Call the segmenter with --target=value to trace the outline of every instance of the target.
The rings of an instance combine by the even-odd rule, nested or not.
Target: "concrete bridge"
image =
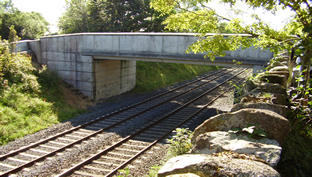
[[[273,55],[270,51],[262,51],[258,49],[249,48],[245,50],[239,50],[226,52],[226,57],[218,57],[213,61],[204,58],[204,54],[186,54],[185,52],[188,47],[198,39],[193,34],[187,33],[78,33],[76,34],[61,35],[41,37],[40,40],[28,41],[21,41],[18,45],[18,50],[23,51],[32,50],[35,54],[38,62],[47,66],[51,70],[56,71],[61,78],[75,87],[81,90],[81,92],[90,97],[91,99],[96,100],[120,94],[130,90],[135,86],[136,78],[136,61],[144,61],[193,64],[224,66],[236,66],[254,68],[254,71],[262,68]],[[241,62],[241,65],[235,65],[234,60]]]

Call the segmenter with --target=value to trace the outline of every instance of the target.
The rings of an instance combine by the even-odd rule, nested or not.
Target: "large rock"
[[[286,101],[287,99],[285,95],[283,94],[277,94],[273,96],[271,100],[273,104],[284,105],[286,105]]]
[[[224,176],[263,176],[278,177],[281,175],[277,171],[268,165],[261,162],[250,160],[245,159],[233,158],[229,156],[223,155],[219,156],[207,155],[181,155],[183,156],[178,156],[171,159],[160,169],[158,173],[158,177],[163,177],[177,174],[181,174],[192,173],[196,175],[201,177]]]
[[[275,67],[280,66],[286,66],[288,65],[284,63],[279,61],[273,60],[272,61],[266,69],[267,70],[269,70]]]
[[[228,151],[235,152],[243,154],[248,154],[258,156],[273,167],[277,165],[279,161],[282,148],[281,148],[276,140],[272,140],[267,138],[263,138],[259,139],[250,138],[245,134],[237,134],[221,131],[216,131],[214,132],[208,132],[197,136],[194,147],[192,148],[191,153],[202,154],[207,154],[207,155],[224,151]]]
[[[269,71],[288,71],[288,69],[289,71],[288,66],[277,66],[275,67],[270,69]]]
[[[250,126],[248,125],[254,125],[259,124],[261,129],[266,132],[268,138],[276,140],[281,144],[282,144],[285,138],[290,130],[290,124],[288,120],[282,116],[272,111],[268,110],[259,109],[245,108],[247,109],[242,109],[238,111],[230,113],[226,113],[217,115],[210,118],[196,128],[193,134],[192,141],[194,143],[197,136],[204,133],[208,132],[217,131],[226,131],[230,130],[234,128],[245,128]]]
[[[267,74],[271,74],[284,75],[287,79],[289,76],[289,71],[268,71],[264,73]]]
[[[244,85],[244,93],[247,93],[256,88],[257,88],[258,85],[252,80],[247,80]]]
[[[287,80],[286,76],[282,75],[274,74],[265,74],[260,77],[261,80],[266,82],[266,81],[270,83],[276,83],[281,85],[285,87],[286,86]]]
[[[237,111],[241,109],[247,108],[264,109],[272,111],[277,113],[284,117],[286,117],[287,110],[285,106],[283,105],[274,104],[262,102],[258,102],[260,103],[240,103],[234,104],[233,109],[232,107],[231,112],[233,112]]]
[[[260,93],[260,95],[264,93],[271,93],[275,95],[276,94],[280,94],[287,95],[286,92],[286,91],[285,87],[281,86],[280,84],[272,83],[264,83],[260,85],[256,88],[249,92],[249,94],[255,95],[259,95]]]

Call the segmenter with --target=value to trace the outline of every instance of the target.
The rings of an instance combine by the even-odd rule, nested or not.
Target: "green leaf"
[[[312,32],[312,26],[307,26],[309,27],[304,27],[302,31],[305,32],[309,33]]]

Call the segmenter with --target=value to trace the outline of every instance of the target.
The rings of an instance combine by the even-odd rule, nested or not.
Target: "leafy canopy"
[[[252,14],[253,23],[245,25],[243,19],[236,17],[225,17],[216,13],[216,10],[209,6],[209,0],[152,0],[151,5],[152,7],[163,14],[166,14],[176,8],[178,13],[170,15],[166,20],[167,28],[171,30],[199,33],[199,40],[189,47],[188,51],[199,52],[207,52],[207,56],[213,58],[216,56],[224,56],[226,50],[235,50],[240,47],[244,49],[251,46],[259,47],[265,49],[269,49],[277,53],[278,51],[287,49],[290,50],[298,40],[309,41],[311,45],[311,22],[312,16],[311,11],[312,1],[299,0],[295,1],[281,0],[271,0],[267,1],[261,0],[253,0],[245,2],[253,9],[261,7],[274,14],[279,9],[291,8],[296,14],[288,25],[287,24],[283,30],[275,30],[268,24],[260,19],[259,15]],[[227,22],[225,28],[226,29],[239,34],[246,34],[247,36],[234,35],[224,38],[220,31],[218,31],[217,25],[223,22]],[[231,0],[221,0],[222,3],[228,4],[233,8],[230,10],[238,16],[243,14],[244,12],[234,8],[238,1]],[[215,36],[208,36],[206,35],[211,32],[216,32]]]
[[[61,16],[58,25],[63,33],[93,32],[129,32],[148,31],[152,31],[157,32],[164,31],[164,25],[161,24],[167,15],[159,17],[160,13],[150,8],[149,0],[79,0],[66,0],[67,4],[65,13]]]
[[[17,33],[17,35],[22,39],[34,39],[38,38],[48,32],[48,27],[49,23],[44,19],[40,13],[32,12],[22,12],[15,8],[12,2],[12,0],[1,0],[0,3],[0,35],[1,35],[3,39],[8,39],[10,31],[10,28],[13,24]]]

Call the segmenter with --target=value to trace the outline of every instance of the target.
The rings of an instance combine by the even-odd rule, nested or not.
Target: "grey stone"
[[[273,68],[268,71],[288,71],[288,66],[277,66]]]
[[[275,95],[272,99],[272,102],[273,104],[284,105],[286,104],[286,96],[283,94],[279,94]]]
[[[257,88],[258,85],[252,80],[247,80],[244,85],[244,93],[247,93],[256,88]]]
[[[265,93],[279,94],[283,94],[286,95],[286,91],[285,87],[281,86],[280,84],[272,83],[263,83],[256,88],[249,92],[249,94],[253,94],[253,95]]]
[[[265,82],[274,83],[275,83],[279,84],[285,87],[287,82],[287,78],[283,75],[271,74],[265,74],[263,75],[259,78]]]
[[[264,73],[266,74],[270,74],[279,75],[284,75],[287,79],[289,76],[289,71],[268,71]]]
[[[290,131],[290,124],[288,120],[282,116],[274,112],[269,110],[259,109],[246,108],[235,112],[229,113],[220,114],[212,117],[208,119],[196,128],[193,133],[192,142],[194,142],[197,136],[206,132],[219,131],[226,131],[230,130],[234,128],[245,128],[250,125],[254,125],[258,124],[260,129],[264,130],[266,133],[268,138],[276,140],[281,144],[282,144],[287,135]]]
[[[272,61],[269,66],[268,65],[267,70],[269,70],[275,67],[280,66],[286,66],[286,65],[279,61],[273,60],[272,59],[273,63]]]
[[[192,173],[201,177],[224,176],[265,176],[278,177],[281,175],[277,171],[268,165],[257,161],[234,158],[227,156],[200,155],[181,155],[183,156],[178,156],[171,159],[160,169],[158,173],[158,177],[163,177],[176,174],[181,174]]]
[[[224,151],[238,152],[236,153],[255,155],[259,157],[265,161],[273,167],[277,165],[280,159],[281,151],[282,149],[277,141],[266,138],[262,138],[258,139],[250,138],[246,134],[238,133],[237,134],[221,131],[217,131],[213,132],[208,132],[197,136],[194,147],[192,148],[191,153],[202,154],[207,154],[207,155]]]
[[[233,109],[232,107],[231,112],[233,112],[237,111],[241,109],[247,108],[264,109],[272,111],[277,113],[284,117],[286,117],[287,110],[285,106],[283,105],[274,104],[262,102],[258,102],[260,103],[240,103],[234,104]]]

